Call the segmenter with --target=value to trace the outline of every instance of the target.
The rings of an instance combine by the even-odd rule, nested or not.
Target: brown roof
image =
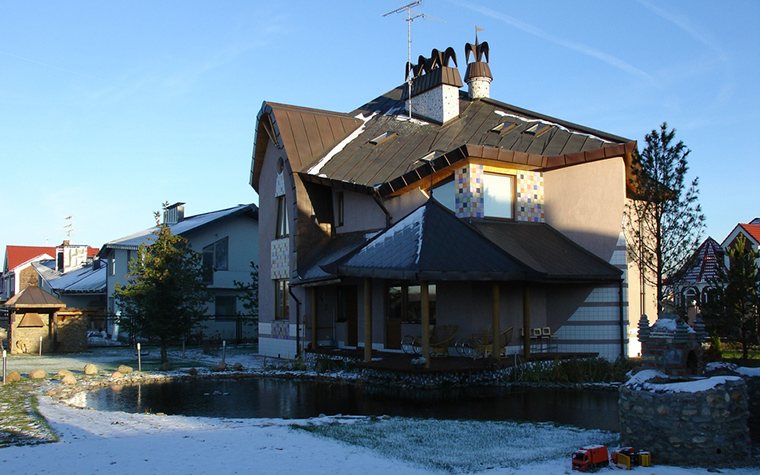
[[[431,165],[426,160],[433,154],[432,166],[441,176],[450,174],[450,167],[460,160],[472,158],[509,164],[522,168],[542,171],[591,161],[623,156],[635,152],[637,142],[543,115],[490,99],[470,100],[464,91],[460,91],[460,116],[443,125],[408,117],[404,109],[404,84],[375,99],[349,114],[344,114],[265,103],[259,115],[251,183],[256,188],[268,139],[284,146],[293,171],[306,181],[354,188],[369,192],[377,189],[382,196],[392,195],[422,179],[429,179]],[[268,116],[275,122],[270,126]]]
[[[58,307],[62,308],[66,306],[65,303],[46,291],[36,286],[28,286],[8,300],[4,305],[7,307],[35,307],[39,308],[52,307]]]

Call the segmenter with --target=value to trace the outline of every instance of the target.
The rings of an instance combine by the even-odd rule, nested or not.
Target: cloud
[[[453,0],[453,3],[480,13],[507,24],[522,31],[568,49],[572,50],[584,55],[594,58],[622,71],[633,74],[652,83],[655,82],[653,77],[645,71],[641,70],[619,58],[584,44],[571,41],[558,37],[527,23],[521,21],[509,16],[482,6],[472,4],[468,2]]]

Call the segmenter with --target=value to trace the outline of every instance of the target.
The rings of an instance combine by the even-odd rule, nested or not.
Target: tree
[[[712,289],[711,298],[703,305],[702,310],[708,331],[716,331],[730,341],[741,343],[742,349],[742,359],[746,364],[749,347],[758,342],[758,307],[760,303],[760,268],[758,264],[759,253],[746,243],[745,237],[740,234],[737,239],[735,245],[728,249],[729,266],[728,268],[721,262],[717,270],[717,277],[708,281]]]
[[[664,282],[682,266],[698,246],[704,227],[704,216],[698,203],[698,177],[689,184],[685,180],[688,169],[687,158],[690,152],[682,141],[675,143],[675,129],[669,130],[665,122],[658,129],[645,136],[646,146],[642,152],[634,156],[632,165],[633,175],[631,186],[634,191],[634,198],[627,206],[625,213],[627,246],[629,255],[639,268],[643,281],[656,286],[658,303],[663,300]]]
[[[238,312],[239,322],[250,325],[254,325],[258,323],[258,267],[253,261],[249,263],[251,268],[250,275],[250,280],[246,282],[241,282],[233,280],[234,285],[240,292],[240,301],[242,299],[244,311]]]
[[[168,362],[167,349],[170,341],[184,338],[194,326],[208,318],[206,312],[206,305],[212,299],[202,279],[202,256],[191,249],[188,242],[184,237],[173,234],[168,226],[158,225],[152,245],[140,244],[136,257],[130,260],[128,266],[127,285],[123,286],[116,284],[114,295],[122,312],[116,321],[135,337],[157,338],[161,346],[161,362]]]

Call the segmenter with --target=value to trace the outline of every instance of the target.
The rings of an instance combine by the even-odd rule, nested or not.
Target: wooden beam
[[[429,325],[430,321],[429,308],[429,288],[427,282],[421,282],[420,285],[422,332],[422,357],[424,357],[426,362],[425,364],[426,368],[430,368],[430,330]]]
[[[523,354],[525,361],[528,361],[530,354],[531,328],[530,315],[530,295],[528,283],[524,281],[523,286]]]
[[[500,331],[500,301],[499,282],[492,282],[492,330],[493,334],[492,349],[492,355],[498,359],[500,358],[500,343],[499,339]]]
[[[312,287],[311,296],[311,344],[312,350],[316,350],[318,343],[318,329],[317,306],[317,287]]]
[[[372,356],[372,302],[371,279],[367,278],[364,278],[364,362],[371,362]]]

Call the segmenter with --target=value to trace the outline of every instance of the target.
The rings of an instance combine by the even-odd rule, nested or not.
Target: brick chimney
[[[445,52],[441,52],[436,49],[432,50],[430,58],[419,57],[418,65],[407,64],[407,76],[411,75],[411,113],[439,123],[445,123],[459,115],[459,90],[463,85],[458,69],[449,67],[448,62],[452,59],[456,67],[456,54],[450,46]],[[408,87],[402,97],[406,102],[407,112],[409,112]]]
[[[178,223],[184,220],[184,202],[178,202],[165,208],[163,216],[165,225],[170,226]]]

